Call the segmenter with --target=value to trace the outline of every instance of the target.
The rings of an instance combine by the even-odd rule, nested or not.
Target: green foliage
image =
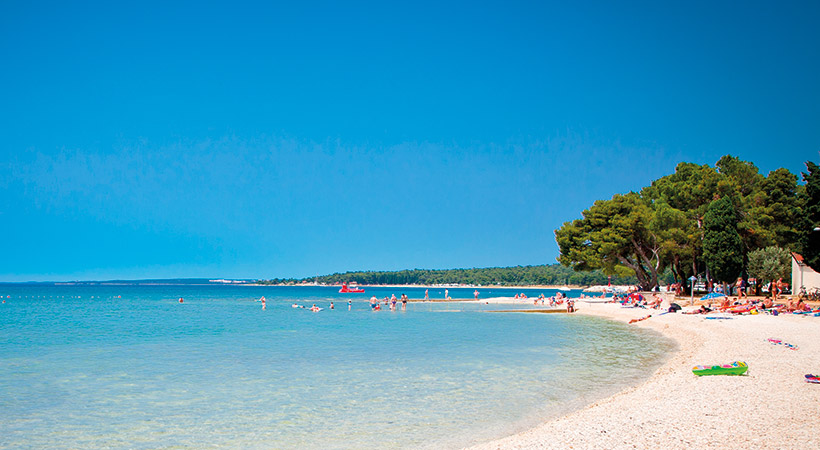
[[[820,226],[820,166],[810,161],[806,162],[807,172],[802,174],[803,178],[806,183],[804,196],[805,202],[805,214],[800,231],[801,239],[802,255],[806,264],[816,271],[820,272],[820,231],[813,231]]]
[[[729,196],[714,201],[710,204],[703,221],[704,230],[703,249],[705,262],[714,277],[719,281],[728,282],[733,281],[741,272],[743,265],[742,243],[737,228],[737,213]]]
[[[625,195],[616,195],[610,200],[595,202],[592,207],[582,213],[583,218],[567,223],[555,232],[561,255],[558,260],[563,264],[576,270],[586,270],[601,269],[606,273],[615,273],[616,267],[623,266],[633,271],[643,289],[650,289],[658,283],[658,269],[661,265],[660,246],[661,239],[653,230],[659,228],[654,222],[656,216],[650,206],[636,192]]]
[[[760,189],[747,197],[746,207],[748,212],[740,225],[746,229],[752,229],[757,231],[749,235],[750,248],[756,247],[761,248],[774,245],[784,247],[795,244],[799,238],[798,228],[803,214],[797,181],[797,176],[785,169],[781,168],[769,173],[768,177],[761,182]]]
[[[499,268],[484,268],[440,270],[420,269],[396,271],[361,271],[340,273],[297,280],[276,280],[258,281],[262,284],[294,284],[302,282],[313,282],[325,284],[340,284],[344,282],[353,282],[369,285],[435,285],[446,284],[497,285],[507,286],[520,285],[596,285],[607,284],[608,276],[600,271],[578,272],[558,264],[552,265],[522,266]],[[612,284],[635,284],[635,277],[621,270],[612,277]]]
[[[771,245],[795,249],[817,249],[817,261],[820,266],[820,232],[810,235],[804,222],[806,204],[813,200],[816,207],[813,226],[820,226],[820,169],[808,162],[810,176],[805,174],[806,188],[797,184],[797,177],[783,167],[763,176],[755,165],[726,154],[713,167],[684,162],[677,164],[674,173],[656,180],[636,194],[616,195],[611,200],[597,201],[576,220],[564,223],[555,233],[561,254],[558,261],[577,270],[599,269],[610,272],[620,267],[631,268],[643,287],[651,287],[657,274],[670,272],[676,282],[706,272],[707,259],[727,281],[742,271],[748,252]],[[706,214],[715,199],[725,199],[734,206],[732,225],[721,235],[716,228],[707,245]],[[732,248],[732,253],[717,250],[722,248]],[[816,188],[810,189],[811,179],[815,180]]]
[[[789,278],[791,270],[791,257],[789,251],[777,246],[771,246],[764,248],[755,250],[749,253],[748,258],[748,271],[749,275],[758,279],[763,283],[782,278]]]

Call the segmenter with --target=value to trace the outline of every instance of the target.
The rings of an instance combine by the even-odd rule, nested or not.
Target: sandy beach
[[[816,428],[820,417],[820,385],[805,382],[805,373],[820,374],[820,318],[792,315],[744,315],[725,320],[706,319],[711,316],[674,314],[659,315],[659,310],[623,308],[616,304],[586,303],[578,301],[579,313],[600,316],[625,322],[651,314],[651,318],[631,325],[653,329],[676,341],[677,348],[651,377],[642,383],[562,417],[550,420],[528,431],[473,447],[477,449],[745,449],[820,449],[820,434]],[[695,376],[690,369],[695,365],[728,363],[736,360],[746,362],[750,368],[745,376]],[[776,338],[799,347],[795,350],[768,342],[767,338]]]

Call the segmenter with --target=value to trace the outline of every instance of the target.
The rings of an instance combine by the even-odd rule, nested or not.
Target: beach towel
[[[794,345],[784,342],[781,340],[773,338],[768,338],[767,341],[774,345],[782,345],[789,349],[794,350],[798,350],[799,348],[798,346]]]

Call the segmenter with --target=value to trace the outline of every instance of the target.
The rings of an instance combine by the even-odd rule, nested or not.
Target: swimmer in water
[[[183,299],[181,296],[178,301],[180,302],[178,303],[183,303]]]
[[[334,304],[332,301],[330,304],[330,309],[332,310],[336,308],[334,308]]]

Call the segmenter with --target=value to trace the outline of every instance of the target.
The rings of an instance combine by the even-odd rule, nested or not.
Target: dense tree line
[[[608,276],[599,270],[582,272],[557,264],[550,265],[521,266],[497,268],[447,269],[440,270],[428,269],[419,269],[395,271],[363,271],[339,273],[302,279],[277,279],[259,282],[265,284],[295,284],[303,282],[312,282],[324,284],[340,284],[344,282],[353,282],[370,285],[391,285],[395,284],[412,285],[460,284],[479,285],[500,285],[504,286],[523,285],[562,285],[566,284],[582,286],[608,284]],[[628,275],[616,275],[612,277],[612,284],[636,284],[636,277]]]
[[[772,246],[813,255],[819,253],[817,247],[818,232],[811,233],[820,223],[820,171],[815,163],[807,162],[807,173],[802,174],[805,185],[798,184],[798,177],[783,167],[763,176],[754,164],[728,155],[721,158],[714,167],[680,162],[673,174],[660,178],[638,192],[616,195],[610,200],[599,200],[581,214],[583,218],[564,223],[555,233],[560,250],[559,262],[576,270],[602,270],[606,273],[633,272],[643,288],[648,289],[658,284],[664,271],[670,270],[675,281],[683,281],[694,275],[717,281],[732,282],[734,278],[748,273],[748,255],[756,250]]]

